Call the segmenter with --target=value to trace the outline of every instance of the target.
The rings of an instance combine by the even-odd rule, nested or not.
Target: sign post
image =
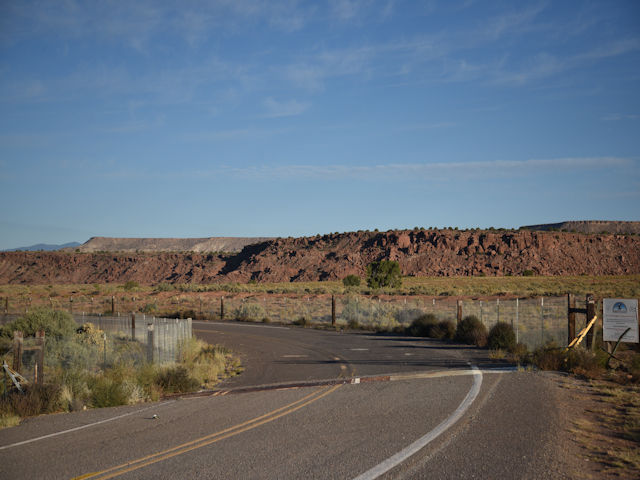
[[[629,343],[639,343],[638,308],[638,299],[603,299],[603,341],[609,341],[614,342],[619,341]]]

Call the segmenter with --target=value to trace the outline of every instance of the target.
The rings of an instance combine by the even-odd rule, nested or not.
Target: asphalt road
[[[195,334],[213,343],[224,344],[241,355],[246,372],[223,383],[218,394],[140,405],[40,417],[13,428],[0,430],[0,478],[280,478],[368,478],[566,478],[557,433],[561,420],[549,381],[542,375],[525,372],[500,372],[484,351],[439,343],[431,340],[378,335],[353,334],[252,324],[194,322]]]

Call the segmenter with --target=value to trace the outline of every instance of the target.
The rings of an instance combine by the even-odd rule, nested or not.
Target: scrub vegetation
[[[68,313],[46,309],[37,309],[0,328],[0,356],[8,365],[12,364],[13,355],[11,351],[13,330],[22,330],[25,335],[25,341],[38,330],[44,329],[46,337],[44,357],[44,383],[40,385],[31,383],[25,385],[23,394],[18,391],[6,375],[0,386],[0,426],[14,426],[21,418],[47,413],[70,411],[87,408],[115,406],[157,400],[166,394],[191,392],[196,390],[212,388],[220,379],[240,372],[239,364],[227,349],[207,344],[196,338],[187,339],[180,344],[177,363],[161,365],[146,362],[144,346],[123,336],[107,335],[90,323],[78,327]],[[110,346],[106,355],[104,348],[106,342]]]

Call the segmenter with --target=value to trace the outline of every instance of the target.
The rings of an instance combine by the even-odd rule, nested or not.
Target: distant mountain
[[[59,245],[51,244],[38,244],[26,247],[21,247],[10,249],[2,250],[6,252],[15,251],[53,251],[60,250],[66,248],[72,248],[79,247],[82,243],[74,242]]]
[[[239,253],[245,246],[262,243],[274,239],[269,237],[217,237],[195,238],[125,238],[103,237],[93,237],[79,247],[80,252],[87,253],[104,251],[115,252],[188,252],[216,252]]]
[[[636,221],[605,221],[590,220],[586,221],[569,221],[557,223],[534,225],[524,226],[520,228],[535,231],[562,231],[579,233],[594,234],[612,233],[615,234],[640,234],[640,222]]]

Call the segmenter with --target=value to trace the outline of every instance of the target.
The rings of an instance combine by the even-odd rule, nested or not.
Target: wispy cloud
[[[356,165],[286,165],[276,166],[226,167],[222,169],[228,173],[237,176],[260,178],[303,179],[371,179],[395,177],[422,178],[432,178],[436,176],[462,175],[466,177],[512,176],[535,173],[547,173],[551,171],[581,169],[606,169],[630,167],[638,163],[631,159],[619,157],[568,157],[549,159],[535,159],[520,161],[499,160],[491,161],[440,162],[401,164]]]
[[[305,112],[311,105],[309,102],[301,102],[294,99],[283,101],[278,101],[271,97],[267,97],[263,102],[266,112],[263,116],[266,118],[274,118],[296,116]]]
[[[632,120],[636,120],[640,119],[640,115],[638,114],[628,114],[612,113],[602,117],[602,120],[607,121],[619,121]]]

